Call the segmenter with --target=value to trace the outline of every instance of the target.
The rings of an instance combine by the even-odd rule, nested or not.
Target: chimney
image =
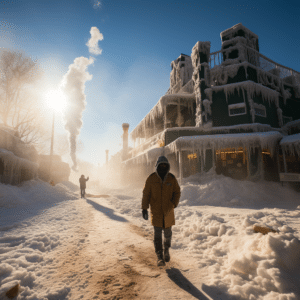
[[[109,150],[105,150],[106,154],[106,164],[108,164],[108,162]]]
[[[123,132],[123,160],[126,160],[128,155],[128,133],[129,125],[128,123],[124,123],[122,124]]]

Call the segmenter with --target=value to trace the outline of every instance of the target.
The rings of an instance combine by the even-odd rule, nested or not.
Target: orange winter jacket
[[[165,228],[175,225],[175,221],[174,208],[178,207],[181,192],[180,191],[180,187],[175,177],[172,173],[168,173],[165,177],[163,182],[158,174],[154,172],[147,178],[143,192],[142,205],[142,209],[148,209],[150,204],[150,210],[151,224],[154,226]]]

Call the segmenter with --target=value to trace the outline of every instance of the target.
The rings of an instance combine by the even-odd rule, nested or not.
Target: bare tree
[[[5,125],[13,127],[17,131],[20,138],[27,144],[37,144],[46,133],[42,125],[43,121],[40,111],[40,95],[37,95],[35,91],[35,85],[41,77],[42,73],[37,62],[24,54],[5,49],[0,52],[0,118]]]

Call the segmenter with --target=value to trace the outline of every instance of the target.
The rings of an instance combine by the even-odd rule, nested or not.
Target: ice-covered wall
[[[240,23],[238,23],[230,28],[225,30],[220,33],[220,36],[222,40],[222,47],[226,46],[227,43],[228,45],[228,40],[234,41],[232,40],[237,37],[242,37],[246,40],[246,44],[251,47],[251,48],[256,49],[258,45],[258,36]],[[244,36],[241,36],[242,32]]]
[[[181,54],[176,60],[172,61],[171,66],[170,81],[170,85],[171,93],[177,93],[180,89],[182,87],[190,81],[192,77],[193,70],[191,58],[187,55]]]
[[[38,168],[38,164],[34,162],[28,160],[17,156],[12,152],[5,149],[0,148],[0,158],[4,164],[4,171],[3,175],[0,176],[0,182],[2,182],[8,184],[16,184],[20,183],[21,179],[22,172],[26,171],[27,174],[26,177],[31,179],[36,177],[37,175]]]
[[[212,115],[209,112],[209,107],[205,101],[206,106],[205,106],[205,110],[203,113],[202,107],[203,103],[206,99],[204,97],[204,91],[206,87],[210,85],[210,74],[209,67],[208,63],[210,55],[210,42],[208,41],[202,42],[198,41],[192,49],[192,54],[191,54],[193,66],[193,74],[194,88],[196,99],[196,112],[195,116],[196,126],[199,127],[203,126],[203,116],[205,116],[205,121],[208,125],[208,115]]]

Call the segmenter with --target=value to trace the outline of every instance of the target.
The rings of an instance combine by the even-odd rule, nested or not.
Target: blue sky
[[[88,67],[88,72],[93,76],[92,80],[86,82],[85,90],[87,105],[83,115],[83,124],[79,138],[83,141],[84,151],[78,154],[79,159],[102,165],[105,161],[105,149],[109,149],[112,155],[121,149],[122,123],[126,122],[130,124],[129,132],[137,125],[168,89],[169,85],[170,63],[182,53],[190,55],[192,48],[197,41],[211,41],[211,52],[221,50],[220,32],[240,22],[259,36],[260,52],[276,62],[300,72],[300,59],[299,55],[300,43],[299,31],[300,27],[300,1],[294,1],[211,1],[103,0],[99,1],[89,0],[9,0],[0,2],[1,19],[0,23],[1,35],[0,46],[22,51],[39,60],[53,86],[59,85],[62,78],[76,57],[83,56],[89,58],[91,55],[86,44],[89,40],[91,27],[97,27],[105,38],[98,42],[103,54],[95,56],[95,62]],[[63,131],[62,120],[55,130]]]

